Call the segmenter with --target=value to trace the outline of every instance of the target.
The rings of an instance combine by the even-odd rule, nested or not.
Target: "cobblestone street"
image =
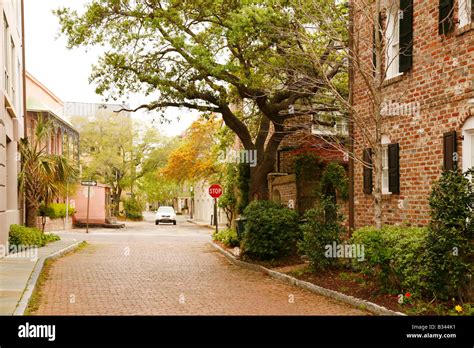
[[[87,239],[89,245],[83,249],[59,259],[52,264],[49,276],[42,289],[42,298],[37,314],[44,315],[236,315],[360,315],[365,313],[347,305],[280,282],[260,273],[246,270],[231,264],[220,254],[209,246],[210,230],[181,221],[176,225],[155,225],[150,220],[139,223],[128,223],[127,228],[120,230],[92,230],[90,234],[64,233],[61,238]]]

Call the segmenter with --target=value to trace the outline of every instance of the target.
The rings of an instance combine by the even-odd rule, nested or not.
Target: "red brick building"
[[[382,185],[383,199],[383,223],[394,224],[406,222],[416,225],[426,225],[429,221],[429,210],[428,199],[433,181],[438,180],[443,168],[449,169],[457,167],[466,170],[474,165],[474,6],[472,0],[425,0],[421,1],[401,0],[395,2],[396,7],[382,12],[382,26],[395,37],[387,49],[385,60],[392,59],[394,65],[387,69],[383,90],[385,107],[382,128],[382,142],[384,146]],[[372,184],[372,171],[355,160],[354,183],[355,227],[374,224]],[[353,77],[353,104],[357,113],[368,117],[371,109],[362,77],[355,71]],[[364,150],[369,150],[361,134],[363,130],[355,126],[354,135],[355,156],[362,159]],[[370,37],[372,29],[366,29],[367,23],[357,18],[358,14],[353,12],[355,34],[363,32]],[[371,59],[370,45],[363,45],[368,52],[365,59]],[[410,46],[408,57],[400,48]],[[393,2],[386,0],[384,6]],[[353,0],[353,4],[362,1]]]
[[[282,140],[278,150],[275,172],[268,175],[268,180],[270,199],[292,207],[302,214],[308,209],[314,207],[314,187],[317,183],[322,170],[315,167],[310,180],[298,178],[296,174],[295,161],[298,155],[307,154],[313,154],[321,161],[322,165],[332,162],[338,162],[347,168],[348,160],[345,156],[343,147],[334,142],[337,138],[342,143],[348,134],[347,122],[344,118],[339,117],[333,126],[325,126],[318,124],[315,118],[322,115],[314,116],[305,116],[292,119],[289,126],[297,124],[301,129],[289,135]],[[346,211],[345,204],[343,210]]]

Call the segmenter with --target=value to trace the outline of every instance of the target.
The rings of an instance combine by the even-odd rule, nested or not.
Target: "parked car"
[[[176,214],[173,207],[169,206],[160,206],[156,214],[155,221],[155,225],[159,225],[160,221],[161,222],[173,223],[175,226],[176,224]]]

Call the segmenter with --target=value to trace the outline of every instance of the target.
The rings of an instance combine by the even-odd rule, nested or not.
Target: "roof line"
[[[43,84],[30,73],[27,70],[26,72],[26,76],[29,78],[37,85],[42,89],[51,97],[62,106],[64,106],[64,102],[58,97],[50,90]]]

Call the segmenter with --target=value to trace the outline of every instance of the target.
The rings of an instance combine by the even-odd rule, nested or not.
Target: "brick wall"
[[[296,175],[292,174],[291,175],[275,176],[269,175],[268,181],[269,185],[270,199],[276,201],[280,202],[284,205],[288,205],[288,202],[292,199],[295,204],[295,209],[297,209],[297,196]]]
[[[45,232],[58,231],[64,230],[65,218],[51,219],[48,216],[46,219],[45,230]],[[42,219],[41,217],[37,217],[37,221],[36,222],[37,228],[42,229]],[[68,230],[73,228],[73,218],[69,217],[68,225],[66,227]]]
[[[392,116],[384,118],[382,133],[388,137],[391,143],[400,143],[400,194],[383,195],[383,219],[385,223],[393,224],[407,221],[416,225],[426,225],[429,221],[428,197],[432,184],[441,174],[443,162],[443,133],[455,130],[458,136],[458,153],[462,162],[462,144],[461,129],[470,112],[474,96],[474,25],[448,34],[444,36],[438,34],[438,1],[414,1],[413,44],[413,63],[411,71],[388,82],[385,88],[385,100],[407,103],[420,103],[421,109],[419,117],[407,116]],[[373,223],[373,196],[363,194],[363,166],[356,162],[355,167],[355,217],[356,227]],[[353,92],[355,109],[359,115],[368,117],[371,109],[361,76],[355,74]],[[360,129],[356,128],[354,132],[356,155],[361,159],[363,149],[369,147],[363,143]],[[365,57],[371,60],[371,52]]]

